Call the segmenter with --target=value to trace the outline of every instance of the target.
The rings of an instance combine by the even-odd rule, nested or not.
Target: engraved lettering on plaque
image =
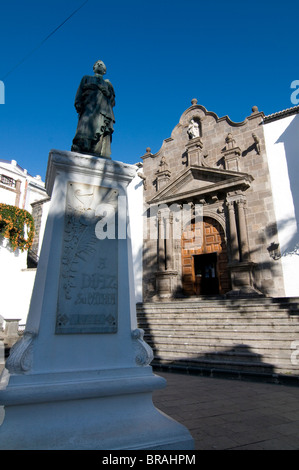
[[[79,183],[69,182],[67,191],[63,241],[56,323],[56,334],[109,333],[116,333],[118,325],[118,246],[117,237],[99,239],[96,235],[96,225],[102,218],[101,206],[110,208],[109,217],[115,217],[113,223],[117,226],[117,202],[118,192],[114,189]]]

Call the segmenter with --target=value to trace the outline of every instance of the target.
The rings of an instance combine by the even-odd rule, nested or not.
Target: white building
[[[15,160],[6,160],[0,159],[0,202],[19,207],[26,210],[32,214],[32,209],[31,204],[41,199],[46,197],[45,184],[39,175],[34,177],[29,174],[27,170],[22,168]]]
[[[28,312],[36,270],[34,269],[28,269],[27,256],[27,251],[22,252],[18,249],[13,251],[7,239],[0,237],[0,283],[1,293],[0,316],[0,323],[4,321],[4,325],[8,330],[8,335],[15,331],[16,323],[25,324]],[[9,161],[0,159],[0,203],[11,205],[24,209],[31,213],[33,212],[32,204],[45,199],[46,195],[45,185],[40,176],[33,177],[14,160]]]

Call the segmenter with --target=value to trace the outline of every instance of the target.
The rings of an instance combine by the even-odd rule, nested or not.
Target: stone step
[[[171,331],[179,331],[183,332],[194,331],[194,327],[198,331],[207,329],[212,330],[223,330],[238,331],[247,330],[269,332],[281,331],[282,332],[289,332],[291,327],[292,331],[299,332],[299,321],[294,322],[289,319],[279,319],[278,323],[276,318],[274,322],[270,322],[265,319],[257,319],[255,322],[247,319],[229,319],[217,320],[206,318],[201,319],[199,318],[184,319],[166,318],[153,318],[149,319],[141,317],[138,317],[138,322],[140,327],[151,328],[151,331],[157,331],[164,330],[171,326]]]
[[[187,370],[191,368],[195,371],[202,369],[209,369],[212,371],[216,369],[226,371],[232,371],[239,372],[239,374],[253,372],[261,374],[282,374],[299,378],[298,370],[290,367],[281,363],[277,364],[263,362],[257,363],[241,361],[233,361],[230,359],[221,361],[214,358],[210,360],[208,359],[201,359],[189,357],[182,359],[169,358],[156,356],[151,365],[155,367],[162,364],[170,366],[175,366]]]
[[[273,368],[271,364],[259,363],[254,364],[251,362],[247,363],[242,361],[243,362],[233,362],[229,360],[223,360],[193,359],[177,361],[174,361],[170,359],[162,358],[158,357],[155,358],[153,365],[158,365],[162,364],[167,365],[179,365],[187,368],[191,366],[195,368],[201,368],[214,369],[216,368],[229,371],[233,370],[236,371],[250,372],[263,373],[273,373]],[[287,371],[284,369],[281,370],[285,373]]]
[[[261,362],[275,362],[275,364],[279,362],[286,364],[291,368],[291,356],[292,350],[283,350],[261,349],[249,348],[245,345],[237,344],[239,345],[230,345],[230,347],[220,349],[211,347],[204,349],[182,348],[178,345],[173,349],[164,345],[153,345],[152,348],[155,354],[163,355],[164,358],[170,355],[177,358],[196,357],[206,357],[215,358],[220,356],[224,356],[233,360],[237,359],[242,360],[249,358],[255,363],[258,357]],[[247,353],[240,353],[240,346],[247,347]]]
[[[244,299],[234,299],[226,300],[228,299],[214,300],[202,300],[198,298],[183,300],[137,303],[136,308],[149,308],[154,309],[159,308],[163,309],[171,307],[172,308],[193,308],[209,306],[210,307],[227,307],[231,309],[235,308],[238,309],[243,307],[250,308],[280,308],[299,309],[299,298],[292,297],[294,298],[278,298]]]
[[[206,310],[202,310],[200,311],[192,311],[188,312],[184,311],[176,312],[171,311],[159,312],[160,313],[148,311],[142,312],[137,312],[138,317],[141,318],[163,319],[164,318],[170,319],[172,318],[176,320],[182,319],[200,319],[202,320],[206,318],[212,320],[217,320],[222,321],[225,319],[231,320],[238,319],[243,320],[241,319],[256,320],[258,321],[263,319],[268,320],[272,318],[283,319],[291,319],[295,322],[299,322],[299,313],[298,315],[291,313],[281,311],[277,312],[270,311],[272,312],[246,312],[242,313],[238,312],[232,312],[228,311],[224,312],[213,312]]]
[[[227,314],[233,315],[236,314],[240,315],[249,314],[265,314],[266,316],[270,313],[271,314],[294,315],[299,315],[299,310],[295,309],[285,308],[259,308],[257,307],[253,308],[249,308],[244,307],[237,309],[238,308],[220,307],[210,307],[206,306],[198,307],[188,308],[187,307],[177,308],[170,307],[166,308],[148,308],[144,307],[143,309],[139,308],[137,310],[137,314],[175,314],[179,315],[186,314],[197,314],[199,315],[208,312],[212,314],[220,314],[218,315]]]
[[[297,373],[284,367],[274,367],[270,364],[260,363],[261,364],[243,363],[245,362],[237,363],[233,363],[230,361],[219,361],[199,360],[175,361],[156,358],[152,364],[154,368],[160,368],[172,370],[180,369],[202,374],[204,370],[205,375],[217,376],[221,372],[221,376],[245,377],[243,378],[253,377],[258,380],[265,380],[266,377],[268,382],[270,377],[275,379],[270,381],[279,382],[276,376],[285,375],[288,379],[297,378],[297,382],[292,382],[296,385],[299,385]]]
[[[201,314],[195,313],[188,314],[184,313],[180,314],[181,315],[171,313],[159,314],[154,314],[150,313],[144,314],[137,314],[139,321],[143,320],[146,322],[163,322],[163,321],[179,323],[193,322],[199,322],[218,323],[220,324],[232,322],[247,322],[256,324],[257,322],[261,324],[265,323],[270,324],[272,319],[275,320],[271,323],[274,324],[279,321],[283,324],[290,324],[299,325],[299,316],[277,314],[273,313],[268,315],[262,314],[247,315],[219,314],[215,314],[207,312],[202,312]]]
[[[299,348],[293,343],[297,341],[299,346],[298,336],[297,339],[291,339],[287,341],[277,340],[278,341],[270,340],[258,340],[258,339],[245,341],[239,338],[225,338],[227,339],[220,338],[216,339],[212,338],[204,338],[200,341],[187,341],[182,338],[176,339],[163,339],[152,338],[148,336],[145,336],[145,340],[152,348],[164,348],[164,350],[169,350],[180,351],[178,350],[185,351],[191,350],[198,352],[209,350],[216,350],[229,349],[238,345],[242,345],[246,346],[257,353],[262,354],[269,353],[270,350],[273,355],[277,354],[281,355],[286,353],[290,355],[293,351]]]
[[[145,341],[153,348],[163,348],[164,350],[181,351],[193,351],[197,353],[199,352],[229,350],[238,346],[246,347],[255,352],[263,355],[264,354],[291,354],[296,348],[292,347],[294,341],[257,341],[245,342],[237,338],[229,339],[222,339],[216,340],[210,339],[202,340],[201,342],[197,341],[187,341],[183,339],[164,339],[158,340],[154,338],[144,337]],[[296,339],[295,341],[299,343]]]
[[[290,327],[289,329],[277,326],[264,328],[258,327],[255,331],[254,326],[248,327],[242,327],[242,325],[233,325],[230,327],[218,327],[212,326],[208,327],[205,325],[182,325],[181,327],[164,324],[165,325],[156,325],[155,328],[151,325],[146,326],[140,323],[139,327],[144,329],[145,333],[159,337],[169,337],[200,338],[215,337],[216,339],[229,337],[230,338],[234,337],[266,339],[273,340],[286,339],[299,340],[299,332],[298,327],[294,328]]]
[[[273,308],[269,309],[261,308],[247,308],[233,309],[226,307],[204,307],[188,308],[184,307],[180,309],[181,308],[156,308],[155,309],[149,308],[137,309],[137,313],[140,315],[144,314],[147,315],[175,315],[180,316],[184,314],[187,315],[203,315],[208,313],[212,315],[230,315],[232,316],[237,315],[242,316],[249,315],[263,315],[266,317],[272,315],[290,316],[291,315],[295,316],[299,316],[299,310],[284,308]]]

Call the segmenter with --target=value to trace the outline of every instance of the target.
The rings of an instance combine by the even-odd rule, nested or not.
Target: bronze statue
[[[102,157],[110,158],[111,152],[111,145],[113,129],[113,125],[115,121],[113,110],[115,103],[115,93],[112,85],[108,79],[104,80],[103,76],[106,72],[106,65],[100,60],[93,65],[94,76],[87,75],[83,77],[79,86],[75,99],[75,107],[79,115],[78,125],[71,150],[75,152],[85,153]]]

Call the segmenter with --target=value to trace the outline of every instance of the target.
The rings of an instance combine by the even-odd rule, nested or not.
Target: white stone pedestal
[[[104,159],[71,152],[51,151],[49,158],[46,182],[48,194],[52,197],[26,329],[23,337],[13,348],[1,378],[0,389],[0,405],[5,405],[5,417],[0,429],[0,449],[128,449],[193,449],[193,440],[186,428],[157,410],[152,403],[152,392],[165,386],[165,380],[154,375],[150,366],[152,351],[143,340],[143,331],[137,328],[130,240],[127,236],[126,188],[136,172],[136,167]]]

